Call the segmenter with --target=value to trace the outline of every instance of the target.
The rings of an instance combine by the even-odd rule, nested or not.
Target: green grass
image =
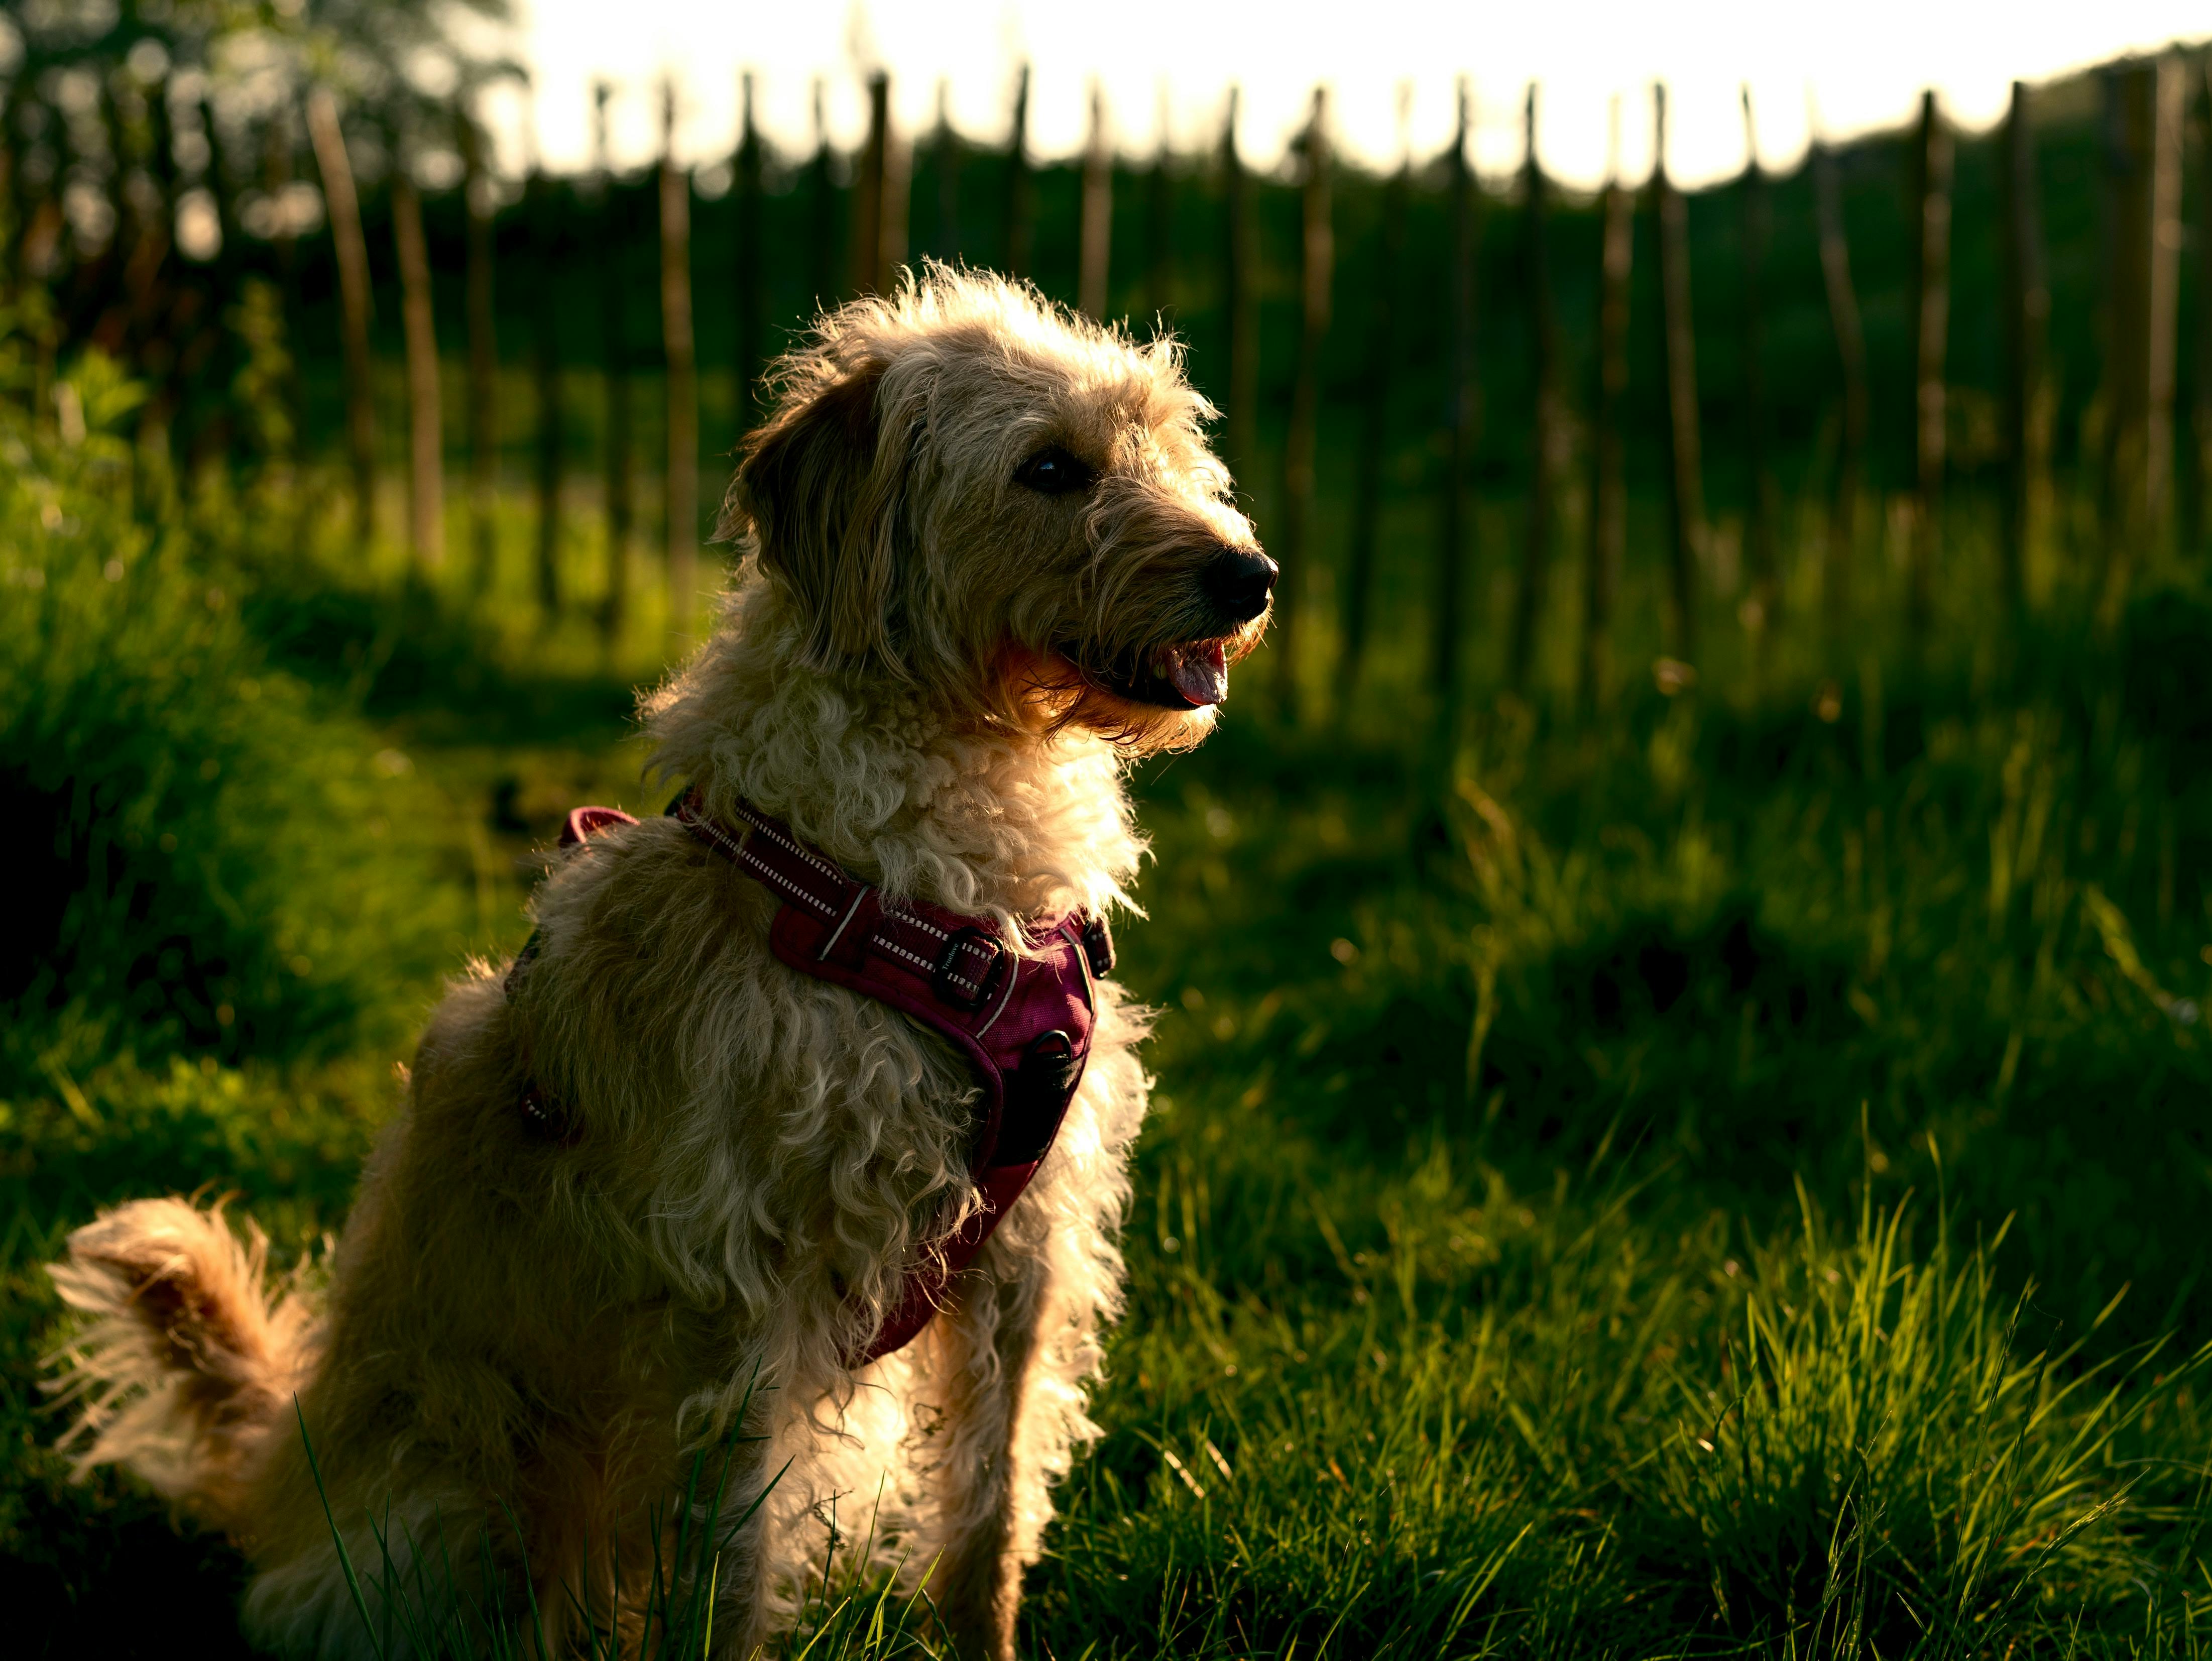
[[[2199,1655],[2212,1647],[2205,1214],[2212,1214],[2207,865],[2212,856],[2212,605],[2185,585],[2141,597],[2109,640],[2077,626],[2063,566],[2021,635],[1966,634],[1914,672],[1869,605],[1848,666],[1787,631],[1756,691],[1725,643],[1696,694],[1670,698],[1638,678],[1602,720],[1476,690],[1443,739],[1418,701],[1419,660],[1389,660],[1344,722],[1323,721],[1317,654],[1304,727],[1270,717],[1253,675],[1215,742],[1141,773],[1149,920],[1123,930],[1127,978],[1164,1010],[1130,1233],[1131,1299],[1097,1410],[1108,1435],[1071,1480],[1024,1615],[1024,1653],[1062,1657]],[[0,1595],[21,1654],[231,1648],[240,1562],[116,1478],[68,1484],[34,1382],[58,1312],[35,1267],[98,1203],[147,1191],[230,1190],[293,1252],[333,1228],[441,973],[519,940],[529,851],[580,799],[639,805],[628,689],[658,672],[649,616],[611,654],[580,619],[546,624],[530,601],[522,506],[505,504],[507,563],[480,593],[464,561],[425,585],[387,548],[361,562],[329,538],[327,483],[157,504],[100,421],[78,450],[9,429],[0,535],[0,768],[65,900],[39,974],[11,994],[0,1097]],[[925,1612],[837,1580],[816,1584],[793,1655],[927,1655]],[[492,1611],[445,1649],[525,1653],[526,1611]],[[222,974],[166,975],[162,940],[219,945]],[[1384,581],[1405,612],[1421,568],[1409,531]],[[1958,571],[1945,615],[1974,615],[1978,564]],[[568,552],[581,591],[599,557],[580,535]],[[703,1636],[672,1620],[668,1653]]]

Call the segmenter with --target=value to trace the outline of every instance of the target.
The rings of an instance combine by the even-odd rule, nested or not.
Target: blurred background
[[[1605,696],[1613,661],[1646,665],[1662,647],[1706,673],[1753,672],[1786,634],[1900,620],[1915,642],[2087,582],[2108,611],[2144,569],[2203,543],[2212,405],[2186,240],[2183,156],[2202,140],[2202,54],[2155,51],[2037,82],[2029,71],[2169,21],[2157,14],[2028,23],[1999,50],[1954,19],[1752,21],[1717,9],[1581,52],[1578,16],[1530,26],[1395,8],[1346,29],[1323,8],[1255,28],[1231,7],[1194,13],[1191,53],[1138,50],[1176,30],[1145,16],[1109,44],[1044,11],[957,8],[933,27],[854,9],[749,24],[737,12],[647,7],[611,41],[598,12],[366,5],[143,10],[23,6],[7,25],[6,273],[36,419],[71,424],[83,399],[58,367],[92,348],[141,389],[128,434],[141,496],[283,472],[369,546],[381,538],[482,587],[526,576],[545,626],[595,613],[612,647],[694,628],[698,556],[762,368],[814,311],[929,257],[1002,269],[1096,316],[1176,331],[1224,418],[1220,440],[1270,541],[1291,558],[1274,666],[1277,702],[1340,714],[1382,688],[1455,698],[1462,674]]]
[[[0,1591],[34,1653],[151,1653],[183,1628],[229,1636],[240,1560],[108,1477],[72,1486],[37,1381],[58,1312],[38,1266],[100,1203],[155,1190],[235,1191],[290,1263],[337,1226],[441,977],[520,944],[538,855],[576,801],[646,811],[632,704],[703,632],[727,552],[704,541],[766,366],[814,313],[930,257],[1003,270],[1092,317],[1175,332],[1283,583],[1278,623],[1206,748],[1135,775],[1153,847],[1126,973],[1163,1012],[1130,1238],[1133,1305],[1030,1617],[1040,1654],[2199,1653],[2209,1638],[2203,1227],[2212,1198],[2212,92],[2201,20],[2172,7],[1550,8],[930,8],[448,7],[398,0],[18,0],[0,15],[0,844],[14,888],[0,974]],[[926,1622],[885,1634],[834,1578],[807,1592],[815,1654],[927,1653]]]

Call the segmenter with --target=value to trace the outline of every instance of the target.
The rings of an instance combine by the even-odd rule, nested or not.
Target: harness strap
[[[936,921],[915,904],[892,909],[883,905],[879,891],[801,843],[783,824],[740,802],[734,808],[744,829],[735,837],[708,815],[696,790],[677,802],[673,816],[706,843],[826,930],[815,955],[820,964],[863,974],[872,953],[927,979],[936,999],[971,1014],[995,1003],[994,1018],[1012,985],[1007,972],[1012,954],[997,937],[950,913],[939,913]]]
[[[733,804],[735,827],[717,821],[695,788],[668,810],[692,835],[767,888],[781,902],[769,935],[773,954],[793,969],[886,1003],[937,1031],[963,1053],[981,1086],[969,1159],[979,1204],[908,1271],[899,1299],[872,1340],[847,1359],[855,1367],[902,1348],[934,1317],[951,1278],[967,1267],[1031,1179],[1054,1141],[1087,1061],[1096,1013],[1095,981],[1114,967],[1113,940],[1103,919],[1077,913],[1030,927],[1024,951],[1018,952],[975,919],[917,900],[887,904],[879,891],[801,842],[785,824],[742,802]],[[568,817],[561,843],[581,846],[594,834],[638,822],[614,808],[579,807]],[[539,945],[534,935],[507,974],[509,994]],[[524,1102],[526,1122],[551,1123],[533,1092]]]

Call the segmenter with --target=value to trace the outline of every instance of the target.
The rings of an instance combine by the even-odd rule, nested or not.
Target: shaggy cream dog
[[[586,1625],[637,1642],[657,1547],[665,1559],[695,1453],[738,1448],[718,1524],[744,1519],[716,1569],[715,1651],[748,1656],[788,1617],[830,1517],[926,1587],[961,1653],[1011,1657],[1020,1585],[1076,1445],[1123,1273],[1115,1240],[1148,1086],[1135,1054],[1145,1018],[1102,981],[1090,1063],[1045,1165],[916,1341],[852,1368],[912,1271],[974,1202],[968,1161],[978,1080],[948,1042],[885,1004],[787,968],[766,944],[775,897],[670,818],[603,833],[557,857],[535,901],[538,951],[521,977],[479,964],[453,985],[422,1037],[406,1105],[374,1156],[324,1291],[269,1284],[259,1237],[176,1199],[127,1204],[77,1232],[54,1279],[87,1321],[64,1360],[82,1463],[121,1463],[243,1544],[253,1564],[248,1631],[281,1653],[346,1657],[375,1652],[333,1538],[341,1534],[387,1654],[411,1647],[386,1596],[395,1574],[434,1620],[530,1593],[559,1652],[582,1648]],[[744,555],[717,633],[647,708],[658,775],[689,785],[725,824],[745,801],[884,891],[957,910],[1022,950],[1026,920],[1123,907],[1141,849],[1121,782],[1131,757],[1205,735],[1234,661],[1259,642],[1273,575],[1200,431],[1208,411],[1166,341],[1140,346],[990,277],[932,267],[895,295],[845,306],[778,367],[775,414],[749,441],[725,514]],[[560,1104],[553,1131],[520,1107],[538,1097]]]

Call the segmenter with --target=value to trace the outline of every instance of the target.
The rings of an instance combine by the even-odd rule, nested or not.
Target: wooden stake
[[[38,198],[43,194],[24,173],[18,129],[23,113],[32,98],[31,89],[20,77],[9,85],[4,100],[0,102],[0,304],[15,307],[33,274],[27,267],[31,251],[29,239]]]
[[[548,622],[559,614],[562,596],[559,563],[561,523],[560,488],[563,448],[560,372],[560,316],[552,283],[541,281],[533,284],[532,368],[538,420],[535,452],[537,587],[540,603]],[[536,259],[542,272],[558,269],[566,251],[560,246],[550,186],[541,167],[532,167],[526,191]]]
[[[903,140],[891,123],[887,105],[880,219],[878,237],[878,265],[877,291],[889,295],[895,289],[908,256],[908,234],[911,204],[912,145]]]
[[[1079,309],[1094,319],[1104,319],[1108,302],[1112,220],[1112,160],[1103,88],[1094,82],[1091,90],[1089,136],[1082,179],[1078,291]]]
[[[90,344],[112,355],[118,352],[125,319],[121,278],[129,252],[139,244],[137,194],[125,187],[125,163],[119,162],[104,169],[107,177],[92,187],[105,199],[112,218],[105,246],[88,256],[76,249],[70,294],[62,318],[62,337],[74,343],[88,336]],[[111,76],[98,79],[94,100],[106,157],[126,157],[129,149]]]
[[[220,248],[213,265],[195,273],[173,260],[164,301],[167,315],[155,328],[167,335],[188,314],[184,307],[200,305],[204,328],[221,327],[221,313],[246,282],[246,242],[238,215],[240,180],[214,113],[212,91],[204,83],[197,97],[185,98],[177,91],[173,75],[166,85],[150,88],[148,94],[155,120],[155,161],[167,210],[173,220],[184,186],[177,162],[175,116],[180,108],[191,111],[207,148],[199,174],[215,207]],[[185,360],[196,353],[196,343],[180,343],[184,349],[164,372],[150,362],[140,371],[151,383],[147,404],[141,411],[141,457],[159,465],[172,453],[171,425],[173,412],[185,400],[189,372]],[[270,388],[273,408],[257,413],[249,427],[266,447],[261,459],[283,478],[295,447],[297,411],[288,372]],[[275,345],[289,362],[293,355],[289,303],[281,289],[274,297],[278,332]],[[226,411],[209,421],[207,447],[219,456],[230,450],[233,420]],[[150,506],[153,481],[143,466],[134,467],[133,493]],[[244,356],[234,338],[210,361],[241,367]]]
[[[1941,513],[1945,465],[1945,362],[1948,331],[1953,144],[1932,89],[1922,96],[1916,166],[1914,352],[1916,489],[1908,571],[1908,630],[1916,646],[1925,643],[1933,619],[1934,574],[1942,540]]]
[[[2124,605],[2135,569],[2155,545],[2163,528],[2170,487],[2178,301],[2182,82],[2178,64],[2169,58],[2105,72],[2109,251],[2106,325],[2109,423],[2104,580],[2100,618],[2109,625]]]
[[[888,76],[878,70],[867,81],[871,122],[856,174],[853,198],[848,291],[864,294],[883,291],[882,231],[884,209],[885,154],[888,143]]]
[[[938,112],[933,148],[933,159],[937,173],[938,198],[935,252],[940,259],[957,260],[962,246],[959,217],[959,178],[962,162],[961,143],[950,119],[950,79],[940,79],[938,92]]]
[[[1318,87],[1313,94],[1310,119],[1300,143],[1302,217],[1300,277],[1301,330],[1285,453],[1284,578],[1276,589],[1273,632],[1278,697],[1287,717],[1297,720],[1298,654],[1313,545],[1321,362],[1330,319],[1334,271],[1334,252],[1327,92]]]
[[[279,300],[287,345],[283,392],[291,437],[290,453],[295,457],[301,453],[306,429],[306,411],[301,368],[301,344],[296,295],[297,238],[288,213],[280,219],[273,239]],[[283,201],[294,175],[295,135],[289,106],[280,106],[270,116],[264,133],[263,182],[265,195],[272,203]],[[234,198],[222,228],[227,245],[238,229],[237,207]],[[216,131],[211,97],[203,94],[203,119],[211,137]]]
[[[1851,611],[1851,574],[1869,409],[1863,333],[1850,271],[1838,168],[1832,149],[1817,139],[1811,152],[1823,278],[1844,388],[1836,472],[1823,564],[1823,617],[1832,650],[1843,638]]]
[[[372,298],[364,237],[354,179],[334,97],[325,87],[316,86],[307,97],[307,117],[331,228],[339,279],[346,402],[346,435],[352,483],[354,540],[366,547],[374,529],[374,395],[368,337]]]
[[[2100,427],[2099,502],[2101,557],[2109,564],[2115,522],[2124,495],[2118,481],[2127,408],[2133,402],[2127,369],[2135,356],[2125,349],[2132,319],[2123,315],[2136,289],[2129,258],[2135,239],[2124,234],[2130,215],[2129,115],[2124,64],[2103,65],[2097,72],[2100,90],[2097,226],[2100,258],[2100,287],[2096,319],[2099,380],[2090,413],[2093,423]]]
[[[4,100],[0,100],[0,305],[14,306],[19,282],[18,241],[21,228],[21,197],[16,172],[16,151],[12,131],[19,100],[14,86],[9,88]]]
[[[746,70],[742,76],[742,131],[734,161],[735,217],[734,285],[738,426],[741,433],[752,428],[758,417],[757,384],[761,368],[761,332],[763,321],[762,149],[755,117],[753,71]]]
[[[1778,624],[1780,592],[1775,544],[1773,487],[1766,443],[1768,418],[1764,374],[1763,265],[1771,228],[1766,177],[1759,162],[1750,89],[1747,83],[1741,90],[1747,161],[1740,184],[1741,279],[1740,320],[1741,368],[1741,438],[1747,474],[1746,554],[1751,587],[1743,617],[1752,636],[1754,680],[1764,679],[1772,630]]]
[[[1525,692],[1532,673],[1548,581],[1550,548],[1557,512],[1555,499],[1564,427],[1559,405],[1557,332],[1550,285],[1547,252],[1548,186],[1540,165],[1536,140],[1537,88],[1531,82],[1523,104],[1525,145],[1522,270],[1532,355],[1533,387],[1530,487],[1521,565],[1509,643],[1508,682],[1515,692]]]
[[[811,220],[810,249],[811,305],[818,309],[834,305],[839,297],[834,285],[833,275],[836,214],[831,152],[826,122],[824,84],[817,78],[812,88],[812,118],[817,145],[809,167]]]
[[[2004,424],[2005,477],[2000,548],[2001,600],[2015,618],[2025,609],[2028,553],[2036,531],[2035,518],[2042,496],[2042,474],[2045,459],[2040,411],[2043,394],[2043,360],[2050,301],[2042,251],[2036,152],[2028,85],[2015,81],[2003,135],[2002,163]]]
[[[395,165],[391,176],[391,198],[396,253],[402,288],[403,327],[409,403],[410,465],[408,501],[410,549],[418,567],[433,569],[442,563],[444,551],[441,392],[428,260],[418,191],[404,165]]]
[[[1224,436],[1227,459],[1232,469],[1249,469],[1254,457],[1258,340],[1254,306],[1249,183],[1237,146],[1239,88],[1230,88],[1222,151],[1224,203],[1224,303],[1227,340],[1227,394]]]
[[[692,638],[697,605],[697,550],[700,538],[697,376],[690,260],[690,173],[678,164],[672,150],[677,94],[672,79],[664,82],[662,105],[662,151],[659,172],[661,306],[665,361],[666,436],[665,528],[671,642],[679,649]]]
[[[155,194],[155,210],[149,217],[132,260],[135,291],[131,312],[132,356],[139,372],[153,383],[140,411],[137,447],[143,464],[132,468],[131,490],[134,504],[143,513],[157,512],[151,473],[143,461],[154,461],[157,472],[172,454],[171,412],[180,400],[185,372],[180,359],[157,368],[149,349],[174,326],[180,288],[173,234],[183,181],[177,161],[172,77],[167,75],[141,86],[149,131],[148,165]],[[204,453],[226,459],[233,447],[229,414],[223,409],[204,428]],[[212,277],[219,296],[231,293],[237,267],[236,240],[224,239]],[[221,156],[221,137],[210,125],[208,131],[210,192],[220,203],[229,195],[228,181],[216,167]],[[241,358],[235,338],[218,335],[211,360],[228,369]],[[196,274],[185,281],[196,288],[204,280]],[[200,326],[208,331],[216,319],[209,315]]]
[[[860,293],[890,294],[896,286],[898,271],[905,259],[910,182],[907,151],[891,131],[888,75],[878,70],[868,80],[871,115],[870,132],[861,155],[853,201],[852,289]]]
[[[204,86],[194,103],[200,131],[208,148],[201,179],[213,201],[221,244],[214,270],[226,294],[244,266],[245,239],[239,216],[240,169],[234,166],[215,113],[213,92]],[[289,225],[280,220],[270,240],[280,269],[295,257]],[[174,131],[169,138],[170,174],[174,178]],[[5,222],[4,203],[0,203],[0,222]],[[4,170],[4,155],[0,155],[0,170]],[[4,197],[4,184],[0,184],[0,197]],[[284,170],[289,173],[289,158],[285,158]]]
[[[101,258],[109,272],[96,291],[104,302],[91,332],[91,343],[112,356],[125,357],[134,342],[135,323],[150,309],[148,303],[168,248],[169,216],[162,210],[157,186],[154,200],[147,201],[128,186],[133,162],[144,159],[123,116],[118,77],[103,77],[99,82],[98,103],[104,120],[108,155],[113,161],[106,192],[115,216],[107,248]]]
[[[1008,155],[1005,221],[1006,275],[1018,281],[1030,276],[1032,229],[1031,186],[1027,148],[1030,75],[1030,66],[1025,63],[1019,69],[1014,102]]]
[[[13,265],[23,331],[31,345],[28,400],[33,429],[50,433],[54,410],[52,401],[61,330],[51,289],[62,259],[61,240],[66,221],[57,189],[59,181],[50,178],[26,190]]]
[[[269,118],[262,133],[262,181],[264,192],[272,203],[283,199],[293,180],[295,138],[289,108],[281,105]],[[289,287],[297,263],[297,238],[288,213],[277,217],[271,238],[280,276]],[[210,135],[216,131],[213,97],[203,93],[203,123]],[[234,226],[238,218],[235,198],[228,207],[227,223]]]
[[[1651,187],[1658,229],[1663,320],[1662,339],[1668,404],[1668,499],[1670,512],[1670,566],[1676,649],[1682,658],[1694,663],[1698,643],[1697,573],[1705,557],[1706,532],[1690,283],[1691,277],[1686,201],[1672,186],[1666,170],[1666,87],[1655,82],[1655,161]]]
[[[2179,254],[2183,241],[2182,196],[2186,94],[2182,58],[2171,51],[2160,57],[2154,67],[2150,247],[2149,255],[2148,403],[2145,483],[2147,534],[2154,539],[2162,534],[2171,509],[2179,334]]]
[[[173,77],[167,74],[143,87],[142,95],[149,126],[148,161],[158,203],[153,222],[145,228],[148,247],[137,320],[149,336],[161,326],[157,319],[170,303],[175,289],[172,271],[177,259],[173,234],[183,179],[176,158],[175,114],[172,101]],[[229,194],[225,179],[216,176],[210,192],[219,201]],[[228,246],[218,252],[218,261],[227,265],[236,259]],[[220,135],[209,140],[211,151],[220,153]]]
[[[1472,540],[1467,512],[1467,477],[1479,438],[1480,392],[1474,362],[1476,273],[1480,239],[1480,197],[1468,161],[1473,107],[1470,85],[1463,76],[1459,82],[1457,124],[1447,161],[1452,240],[1446,298],[1448,356],[1447,452],[1441,501],[1436,602],[1432,621],[1431,675],[1440,733],[1449,739],[1455,718],[1466,575]]]
[[[1395,310],[1399,271],[1403,260],[1411,168],[1408,129],[1412,90],[1409,83],[1401,86],[1398,105],[1401,161],[1386,187],[1365,364],[1364,405],[1357,468],[1352,528],[1344,599],[1342,662],[1338,687],[1340,717],[1347,713],[1356,691],[1368,643],[1388,448],[1395,346]]]
[[[1583,654],[1581,668],[1581,697],[1584,709],[1595,713],[1608,706],[1612,693],[1610,621],[1626,546],[1625,428],[1634,216],[1634,198],[1620,179],[1620,100],[1616,94],[1611,104],[1608,173],[1601,200],[1602,236],[1598,326],[1598,369],[1592,434],[1593,479],[1584,591]]]
[[[480,593],[491,587],[495,561],[495,491],[497,459],[496,414],[496,350],[494,309],[494,248],[495,188],[485,167],[482,132],[465,102],[456,107],[457,137],[463,161],[467,232],[465,274],[467,340],[467,421],[470,456],[469,483],[474,584]]]
[[[624,334],[625,295],[619,260],[626,228],[611,167],[607,112],[612,85],[602,80],[594,85],[596,173],[599,193],[597,268],[602,338],[602,373],[605,398],[605,438],[606,587],[601,611],[601,627],[610,651],[619,639],[627,618],[633,505],[631,465],[631,411],[628,344]]]
[[[1171,169],[1170,122],[1171,109],[1165,84],[1160,89],[1158,145],[1149,174],[1146,210],[1146,304],[1156,315],[1165,315],[1172,310],[1174,280],[1174,192]]]
[[[2191,481],[2187,498],[2191,517],[2185,538],[2185,551],[2194,556],[2205,553],[2212,536],[2212,58],[2206,59],[2197,77],[2193,174],[2196,182],[2194,300],[2195,355],[2191,429],[2185,452]]]

